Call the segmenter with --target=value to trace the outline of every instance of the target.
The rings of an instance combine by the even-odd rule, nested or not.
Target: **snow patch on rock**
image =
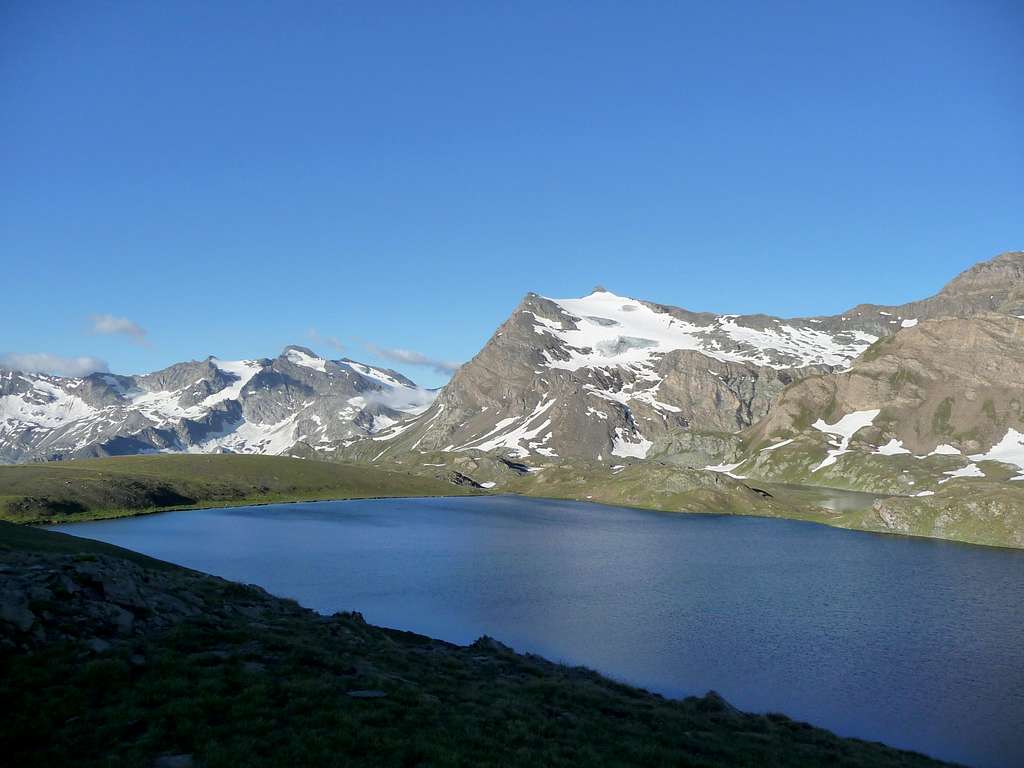
[[[577,299],[552,299],[576,328],[564,328],[558,323],[531,313],[537,321],[536,332],[553,336],[565,344],[568,360],[547,357],[549,367],[570,370],[586,367],[603,368],[636,364],[651,368],[652,360],[674,350],[695,350],[715,359],[730,362],[747,362],[777,368],[785,368],[821,364],[845,367],[877,338],[860,330],[844,333],[845,340],[805,325],[779,323],[774,327],[761,329],[740,324],[738,315],[721,315],[708,325],[699,325],[683,320],[640,301],[619,296],[606,291],[596,291],[590,295]],[[722,349],[715,335],[729,339],[732,349]],[[781,354],[786,357],[784,363],[775,358]]]
[[[745,477],[734,473],[734,470],[738,468],[744,461],[734,463],[705,466],[704,470],[725,474],[735,479],[742,480],[747,478]]]
[[[652,446],[653,442],[646,439],[637,432],[636,435],[637,441],[628,440],[622,427],[616,429],[616,434],[613,440],[613,444],[612,455],[624,457],[630,457],[644,459]]]
[[[459,452],[472,449],[486,452],[502,449],[508,450],[514,457],[525,458],[530,452],[521,443],[533,440],[552,425],[550,418],[541,418],[556,403],[555,399],[541,401],[527,417],[511,417],[501,420],[496,427],[484,436],[462,446],[452,449]],[[545,439],[530,444],[530,447],[535,449],[549,438],[550,434]],[[553,450],[546,448],[545,455],[554,456]],[[488,440],[491,435],[497,435]],[[518,422],[517,426],[511,426]]]
[[[827,452],[825,459],[811,470],[812,473],[836,463],[840,456],[849,452],[848,446],[854,434],[862,428],[872,425],[874,420],[880,414],[880,408],[862,411],[856,411],[846,415],[834,424],[828,424],[821,419],[812,424],[813,428],[832,436],[831,440],[833,448]]]
[[[892,438],[884,445],[877,448],[873,453],[877,455],[883,455],[888,456],[904,454],[910,454],[911,451],[903,447],[902,441]]]
[[[326,360],[309,354],[297,348],[292,347],[288,349],[285,356],[288,361],[294,364],[322,372],[326,372]]]
[[[1002,440],[991,448],[986,453],[972,455],[968,457],[973,461],[995,461],[1015,466],[1020,473],[1011,480],[1024,480],[1024,434],[1010,427]]]
[[[964,467],[956,470],[947,471],[942,474],[950,476],[938,482],[942,484],[956,478],[981,477],[985,477],[984,472],[974,462]]]

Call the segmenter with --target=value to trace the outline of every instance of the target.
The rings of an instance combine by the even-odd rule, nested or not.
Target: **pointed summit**
[[[298,352],[310,357],[316,358],[320,357],[309,348],[305,346],[293,344],[285,346],[280,356],[281,357],[287,357],[291,351]]]

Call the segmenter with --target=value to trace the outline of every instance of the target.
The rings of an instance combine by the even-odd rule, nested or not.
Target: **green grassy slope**
[[[932,537],[983,545],[1024,548],[1024,482],[1006,482],[1014,472],[996,462],[980,462],[988,479],[962,478],[952,483],[938,485],[934,496],[919,497],[908,495],[927,484],[896,483],[900,489],[871,491],[852,483],[836,482],[837,474],[822,473],[820,486],[806,486],[784,480],[808,480],[804,475],[780,473],[772,480],[761,478],[755,470],[743,481],[718,473],[676,466],[653,460],[630,462],[614,469],[599,463],[529,460],[531,471],[517,471],[498,457],[477,452],[433,453],[395,458],[384,465],[397,471],[437,478],[456,471],[480,483],[493,483],[492,492],[577,500],[662,511],[749,515],[804,520],[833,526],[881,533]],[[829,489],[856,494],[844,511],[836,511],[827,497]],[[949,457],[937,456],[927,460],[909,459],[915,469],[956,466]],[[861,467],[858,454],[847,454],[829,470]],[[902,456],[869,456],[869,462],[884,459],[902,461]],[[784,455],[787,447],[770,453]],[[825,454],[822,446],[817,461]],[[744,466],[736,471],[748,474]]]
[[[1000,482],[984,478],[962,478],[940,487],[936,495],[919,498],[888,498],[879,503],[878,508],[865,513],[861,518],[857,527],[887,532],[956,540],[976,544],[1005,547],[1024,548],[1024,482]]]
[[[999,483],[969,479],[941,487],[933,498],[889,498],[873,509],[868,495],[861,510],[837,513],[821,505],[816,491],[756,480],[736,481],[724,475],[650,462],[636,462],[613,472],[606,467],[581,463],[546,465],[541,471],[520,474],[491,457],[429,455],[380,467],[278,457],[226,455],[169,455],[165,454],[0,467],[0,520],[23,523],[65,522],[140,514],[160,510],[328,499],[452,495],[481,492],[445,479],[460,472],[478,482],[494,482],[493,492],[578,500],[658,510],[753,515],[807,520],[835,526],[881,532],[936,537],[987,545],[1024,547],[1024,483]]]
[[[0,519],[22,523],[61,522],[119,516],[166,509],[321,499],[451,495],[467,493],[466,489],[435,478],[373,468],[280,457],[228,455],[152,455],[7,466],[0,466]]]
[[[840,527],[863,527],[875,497],[864,493],[860,501],[864,507],[854,512],[836,512],[829,508],[824,489],[790,486],[779,483],[756,480],[738,480],[723,474],[651,461],[630,462],[614,469],[598,463],[560,461],[537,463],[528,471],[516,471],[495,456],[470,452],[451,454],[436,452],[412,457],[401,457],[383,465],[401,471],[437,478],[456,471],[481,483],[493,483],[492,491],[544,498],[568,499],[669,512],[684,512],[747,515],[804,520]]]
[[[365,624],[356,613],[322,617],[264,592],[60,534],[0,523],[0,573],[4,573],[3,611],[0,615],[0,696],[6,715],[0,719],[0,764],[23,766],[152,766],[160,756],[178,755],[184,764],[216,768],[251,766],[667,766],[937,766],[922,756],[832,734],[782,716],[741,714],[715,695],[675,701],[607,680],[595,673],[516,654],[488,639],[463,647]]]

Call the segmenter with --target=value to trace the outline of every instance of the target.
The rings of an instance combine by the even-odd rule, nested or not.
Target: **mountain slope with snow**
[[[997,309],[1007,317],[1024,297],[1024,253],[1010,253],[972,268],[951,282],[936,297],[900,306],[861,305],[839,315],[790,319],[695,312],[617,295],[601,288],[580,299],[551,299],[530,293],[474,359],[460,369],[432,407],[415,420],[407,420],[374,436],[372,443],[345,445],[344,454],[379,461],[408,452],[492,452],[514,460],[582,459],[607,463],[650,458],[686,466],[717,465],[738,454],[741,433],[768,416],[786,387],[845,371],[875,343],[917,329],[923,321],[951,313],[972,317]],[[835,457],[848,449],[837,443]]]
[[[326,360],[301,347],[291,346],[275,359],[224,361],[214,358],[177,364],[150,374],[126,376],[98,373],[82,378],[63,378],[0,369],[0,461],[11,462],[166,451],[282,454],[301,444],[328,451],[340,442],[372,435],[427,407],[435,396],[399,374],[348,360]]]
[[[697,313],[619,296],[601,288],[581,299],[551,299],[530,293],[480,353],[457,372],[435,403],[416,422],[406,422],[375,437],[380,447],[356,446],[359,457],[373,460],[405,451],[491,451],[515,458],[614,460],[657,458],[681,464],[696,464],[735,445],[735,434],[766,414],[772,401],[787,385],[803,377],[847,366],[877,338],[853,320],[812,318],[786,321],[770,317]]]
[[[745,433],[745,449],[735,471],[747,476],[925,497],[941,492],[948,483],[966,478],[987,478],[1002,482],[1024,479],[1024,319],[998,313],[971,317],[927,320],[873,346],[848,370],[801,381],[784,392],[769,415]]]
[[[622,297],[602,289],[582,298],[549,300],[559,309],[555,321],[536,314],[535,332],[550,335],[559,340],[569,357],[549,359],[549,367],[569,370],[634,366],[650,369],[656,359],[671,351],[692,350],[722,362],[747,363],[780,369],[818,365],[845,366],[878,338],[855,328],[830,332],[810,320],[783,321],[777,318],[730,315],[708,316]]]

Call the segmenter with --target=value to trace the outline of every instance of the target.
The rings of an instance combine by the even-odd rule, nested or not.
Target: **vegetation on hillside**
[[[467,493],[471,490],[439,479],[392,470],[271,456],[165,454],[0,466],[0,520],[23,523],[67,522],[174,509],[328,499],[452,495]]]
[[[226,455],[152,455],[0,467],[0,520],[32,524],[118,517],[175,509],[332,499],[431,496],[492,492],[586,501],[664,511],[752,515],[806,520],[843,528],[944,538],[986,545],[1024,547],[1024,527],[1018,511],[1024,507],[1024,484],[969,478],[941,487],[934,497],[895,496],[883,499],[864,493],[861,508],[838,512],[830,509],[826,491],[779,482],[734,479],[722,473],[682,468],[654,461],[628,462],[614,469],[587,462],[561,462],[529,467],[488,455],[435,453],[413,460],[401,459],[380,467],[278,457]],[[952,461],[940,455],[927,460],[849,455],[838,469],[858,467],[864,476],[881,460],[906,463],[909,471]],[[986,474],[1003,480],[1009,470],[995,462],[984,462]],[[830,482],[837,474],[833,472],[822,479]]]

